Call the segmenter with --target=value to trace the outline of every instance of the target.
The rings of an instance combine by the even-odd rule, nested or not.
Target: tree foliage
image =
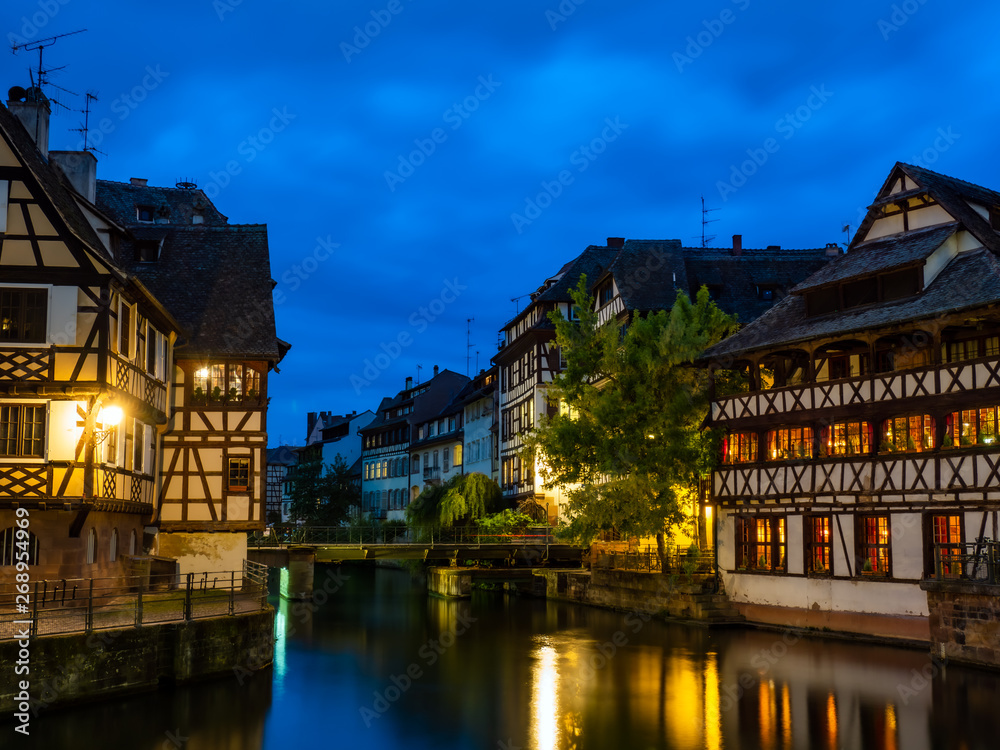
[[[703,286],[693,303],[683,292],[678,292],[672,309],[634,318],[623,332],[615,325],[598,326],[584,277],[573,292],[580,322],[570,322],[557,313],[550,315],[556,327],[556,339],[567,365],[547,393],[559,412],[541,421],[539,428],[527,441],[526,451],[541,454],[541,475],[547,486],[562,486],[568,497],[569,532],[577,539],[589,543],[599,532],[613,529],[630,536],[656,535],[662,555],[665,533],[670,534],[683,519],[682,507],[689,502],[698,477],[712,467],[714,438],[700,429],[708,407],[709,373],[691,364],[702,352],[736,327],[736,319],[717,308]]]
[[[448,527],[465,524],[486,515],[499,500],[501,496],[501,490],[495,481],[480,472],[463,475],[456,475],[443,484],[427,486],[421,493],[407,508],[407,520],[411,525],[418,526]]]
[[[348,518],[351,506],[360,506],[360,489],[352,479],[349,468],[344,460],[338,454],[333,463],[324,464],[320,459],[298,464],[290,474],[289,480],[290,516],[293,521],[301,521],[310,525],[338,525]]]

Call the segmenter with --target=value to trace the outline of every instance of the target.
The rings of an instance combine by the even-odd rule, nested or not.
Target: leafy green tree
[[[414,526],[450,527],[454,525],[463,525],[485,516],[501,497],[501,490],[495,481],[480,472],[462,475],[456,475],[443,484],[427,486],[415,500],[407,507],[407,521]]]
[[[712,468],[715,437],[700,430],[708,407],[709,376],[705,369],[691,366],[696,357],[736,327],[736,317],[726,315],[712,302],[706,288],[701,288],[693,304],[684,292],[678,292],[672,309],[635,317],[624,331],[616,326],[599,326],[587,289],[585,277],[572,293],[580,322],[570,322],[557,313],[550,315],[556,327],[556,340],[568,365],[549,390],[550,402],[559,407],[526,441],[525,458],[537,452],[542,458],[540,471],[547,486],[561,486],[567,494],[568,535],[587,544],[603,531],[616,530],[627,536],[656,536],[659,555],[663,560],[667,539],[685,519],[683,509],[693,499],[698,477]]]
[[[360,506],[361,490],[353,480],[346,462],[338,455],[332,464],[324,464],[320,459],[296,465],[289,478],[290,516],[293,521],[301,521],[309,525],[326,526],[338,525],[348,518],[351,506]]]

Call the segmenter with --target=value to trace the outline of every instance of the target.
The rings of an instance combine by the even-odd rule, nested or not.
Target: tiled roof
[[[263,359],[273,363],[280,361],[289,347],[276,336],[266,224],[231,225],[201,190],[163,187],[97,180],[96,205],[132,234],[119,244],[119,264],[137,277],[164,305],[184,327],[187,338],[177,352],[182,357],[223,357]],[[136,242],[161,242],[159,258],[152,262],[136,262]],[[151,206],[157,223],[139,222],[137,206]],[[203,223],[191,223],[195,210],[203,216]]]
[[[192,218],[197,211],[203,216],[203,225],[214,226],[224,226],[229,222],[200,189],[171,188],[101,180],[97,181],[96,204],[120,225],[132,227],[137,225],[137,206],[147,206],[153,209],[155,217],[170,225],[192,225]],[[137,226],[153,227],[159,225],[145,223]]]
[[[34,141],[18,119],[4,106],[0,106],[0,127],[7,136],[16,154],[39,183],[46,196],[70,231],[97,256],[113,266],[114,261],[73,197],[73,190],[68,181],[59,169],[54,168],[44,160]]]
[[[267,463],[271,464],[289,466],[297,465],[299,460],[299,453],[295,452],[302,449],[299,447],[283,445],[267,450]]]
[[[166,231],[160,256],[156,262],[134,262],[134,243],[124,240],[120,246],[123,266],[136,275],[181,323],[189,337],[177,354],[186,358],[200,356],[256,358],[278,363],[282,355],[276,335],[266,225],[199,225],[169,227]],[[161,230],[145,227],[142,232],[155,232]]]
[[[806,249],[783,249],[776,247],[761,249],[745,248],[737,256],[731,249],[683,247],[679,240],[628,240],[607,271],[613,275],[625,308],[630,311],[646,312],[669,309],[673,304],[677,290],[683,290],[692,300],[703,285],[710,287],[715,301],[726,313],[735,314],[742,323],[753,320],[772,306],[774,300],[761,300],[760,287],[773,289],[775,301],[785,295],[797,282],[828,263],[826,248]]]
[[[861,277],[901,268],[922,262],[960,229],[960,225],[956,221],[946,224],[885,238],[881,238],[854,246],[848,254],[837,258],[809,277],[792,290],[797,293],[856,277]]]
[[[818,337],[851,334],[875,328],[911,322],[918,328],[921,321],[941,315],[996,303],[1000,298],[1000,262],[987,248],[961,254],[953,259],[924,291],[914,297],[857,310],[810,318],[806,317],[805,300],[801,295],[790,295],[758,319],[705,352],[703,359],[735,356],[759,349],[796,345]]]
[[[992,228],[989,222],[969,205],[969,201],[988,207],[1000,205],[1000,194],[972,183],[937,173],[922,167],[897,162],[879,192],[878,196],[884,196],[903,173],[929,193],[947,212],[984,245],[996,253],[1000,253],[1000,236]],[[859,228],[851,245],[852,250],[858,243],[860,238],[865,236],[877,217],[875,213],[870,211]]]
[[[564,265],[556,275],[549,280],[532,295],[532,302],[567,302],[572,300],[570,292],[577,284],[581,275],[586,275],[589,281],[595,280],[613,262],[619,250],[602,246],[588,246],[580,256]]]

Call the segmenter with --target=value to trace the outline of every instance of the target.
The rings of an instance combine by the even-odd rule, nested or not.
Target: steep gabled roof
[[[188,338],[178,352],[178,356],[257,359],[278,363],[290,347],[276,337],[267,232],[264,224],[231,225],[201,191],[97,180],[96,205],[130,232],[119,244],[119,264],[143,282],[185,328]],[[148,262],[136,261],[138,243],[155,242],[160,250],[156,261]],[[136,206],[150,206],[160,222],[139,222]],[[198,211],[205,221],[196,225],[192,222],[193,211]]]
[[[18,158],[36,180],[61,221],[89,252],[100,259],[114,273],[120,273],[109,253],[74,198],[75,192],[61,170],[54,168],[44,160],[35,143],[20,121],[4,106],[0,106],[0,127]]]
[[[137,276],[180,322],[190,337],[178,354],[186,358],[203,356],[263,359],[276,364],[283,354],[276,335],[266,225],[192,225],[166,228],[159,259],[153,262],[134,261],[134,241],[124,240],[120,246],[122,265]],[[142,233],[160,233],[161,228],[143,227]]]
[[[972,310],[1000,301],[1000,260],[985,248],[956,256],[921,294],[901,300],[823,316],[807,317],[804,296],[791,294],[758,319],[706,351],[702,359],[735,356],[759,349],[798,344],[821,336],[848,335],[880,327],[911,323],[919,327],[921,321],[964,310]]]
[[[960,226],[956,221],[945,224],[874,240],[856,246],[849,254],[838,257],[795,287],[792,292],[799,293],[852,278],[897,270],[913,265],[922,265],[926,258],[959,230]]]
[[[774,290],[776,299],[788,292],[796,283],[830,261],[826,248],[804,249],[782,249],[776,246],[761,249],[743,248],[738,254],[727,248],[705,248],[683,247],[679,240],[628,240],[605,273],[592,286],[593,290],[608,277],[613,276],[624,307],[631,312],[647,313],[672,307],[678,290],[684,291],[692,300],[704,284],[710,288],[719,307],[744,322],[754,319],[772,306],[773,300],[762,299],[761,288]]]
[[[201,215],[204,225],[215,226],[227,225],[228,220],[207,197],[201,189],[173,188],[98,180],[96,203],[117,222],[124,226],[136,227],[138,206],[148,206],[152,208],[156,217],[162,219],[164,224],[177,225],[191,225],[196,212]],[[138,226],[151,227],[162,226],[162,224],[140,224]]]
[[[937,203],[986,247],[1000,255],[1000,236],[993,230],[988,221],[969,205],[970,201],[987,207],[1000,206],[1000,193],[962,180],[944,175],[922,167],[897,162],[882,186],[850,245],[849,253],[859,246],[878,216],[874,208],[890,200],[890,193],[894,184],[904,175],[908,177],[922,189],[916,192],[926,191]]]

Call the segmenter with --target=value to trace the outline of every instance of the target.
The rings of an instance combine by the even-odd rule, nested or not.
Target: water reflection
[[[855,750],[993,750],[1000,735],[1000,712],[994,707],[1000,675],[953,666],[939,670],[925,652],[802,637],[796,633],[691,629],[606,611],[484,593],[460,602],[430,598],[402,572],[351,568],[347,580],[321,608],[274,598],[277,638],[273,670],[248,680],[228,679],[45,715],[33,724],[33,744],[53,750],[94,747],[91,737],[112,750],[157,750],[170,732],[186,738],[184,750],[277,750],[290,747],[438,750],[513,747],[535,750],[757,750]]]
[[[556,750],[559,746],[559,725],[560,713],[558,695],[559,676],[556,650],[551,645],[538,645],[532,655],[534,659],[531,712],[532,716],[532,746],[540,750]],[[548,638],[539,638],[542,644],[547,643]]]

